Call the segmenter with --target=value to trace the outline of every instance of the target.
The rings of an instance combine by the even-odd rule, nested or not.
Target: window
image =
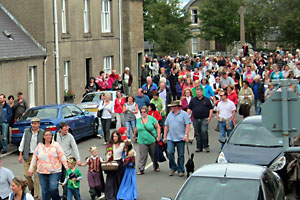
[[[70,61],[65,61],[64,64],[64,91],[68,91],[69,89],[69,67]]]
[[[192,54],[197,54],[198,50],[198,38],[197,37],[193,37],[192,40]]]
[[[197,10],[191,10],[191,14],[192,24],[198,24]]]
[[[62,0],[61,3],[61,12],[62,28],[62,33],[67,33],[67,0]]]
[[[103,70],[106,74],[107,73],[111,74],[112,67],[112,63],[113,57],[111,56],[107,56],[109,57],[104,57],[104,66]]]
[[[29,105],[30,107],[34,107],[35,105],[35,93],[36,77],[36,67],[32,66],[33,67],[29,67],[29,80],[28,84],[29,88]]]
[[[84,0],[84,33],[88,33],[90,32],[89,17],[89,0]]]
[[[111,32],[111,15],[110,4],[110,0],[102,0],[102,5],[101,18],[102,28],[102,32]]]

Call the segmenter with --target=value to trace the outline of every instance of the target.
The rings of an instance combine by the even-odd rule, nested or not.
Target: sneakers
[[[5,154],[8,152],[6,150],[1,150],[3,151],[0,153]]]
[[[169,176],[173,176],[175,172],[174,170],[170,170],[169,172]]]
[[[209,147],[206,147],[205,150],[208,154],[210,151]]]
[[[103,137],[103,136],[99,134],[96,136],[100,139],[104,138]]]
[[[178,175],[179,177],[183,177],[184,175],[184,173],[183,172],[179,172]]]
[[[199,153],[197,152],[202,152],[204,150],[200,149],[202,150],[199,149],[198,150],[197,148],[195,152]]]

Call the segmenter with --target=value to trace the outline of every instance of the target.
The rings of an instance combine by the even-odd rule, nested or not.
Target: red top
[[[238,97],[237,93],[233,90],[231,94],[228,94],[227,98],[232,101],[235,105],[236,107],[238,103]]]
[[[99,172],[100,170],[100,158],[98,157],[95,159],[94,159],[90,157],[88,160],[89,170],[91,172]]]
[[[114,80],[112,81],[118,80],[119,75],[117,74],[110,74],[109,77],[110,77]]]
[[[117,99],[115,99],[114,110],[115,113],[123,113],[123,108],[122,110],[124,103],[125,105],[126,98],[125,100],[125,96],[123,99],[122,97],[120,101],[117,97]]]
[[[149,111],[148,114],[148,115],[152,116],[158,121],[162,120],[162,117],[157,110],[153,111]]]
[[[199,73],[194,73],[193,76],[193,81],[199,80],[199,77],[200,73],[198,72]]]

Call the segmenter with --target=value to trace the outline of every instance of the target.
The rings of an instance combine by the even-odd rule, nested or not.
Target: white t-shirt
[[[219,102],[217,106],[217,110],[219,113],[219,118],[222,118],[227,119],[232,117],[232,111],[236,110],[235,104],[230,100],[228,98],[226,102],[222,101]]]
[[[34,199],[31,194],[30,194],[26,192],[26,197],[25,195],[26,199],[27,200],[34,200]],[[10,193],[9,198],[8,200],[13,200],[13,198],[11,198],[12,196]]]

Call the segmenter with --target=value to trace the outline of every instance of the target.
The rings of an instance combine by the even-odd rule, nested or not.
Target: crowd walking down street
[[[100,71],[98,78],[90,77],[88,85],[82,86],[84,95],[93,92],[102,92],[97,103],[97,114],[103,134],[96,138],[97,143],[91,145],[85,150],[80,149],[66,121],[61,121],[57,132],[53,134],[49,129],[43,130],[41,126],[41,119],[37,117],[30,119],[30,127],[25,130],[18,148],[19,154],[18,160],[23,166],[23,175],[25,179],[14,177],[16,170],[6,168],[4,163],[0,159],[0,199],[36,199],[48,200],[68,199],[85,199],[82,194],[87,192],[91,199],[126,199],[131,200],[138,199],[138,180],[146,179],[157,174],[162,177],[165,172],[162,168],[163,162],[159,156],[167,157],[168,169],[167,176],[185,177],[186,171],[184,165],[187,160],[185,150],[190,147],[195,150],[195,158],[212,155],[221,150],[238,122],[237,118],[245,118],[253,114],[260,115],[262,104],[271,96],[274,91],[280,91],[280,86],[272,84],[272,80],[287,78],[300,80],[300,62],[299,53],[293,55],[288,52],[282,53],[277,51],[267,54],[256,52],[252,55],[248,54],[234,57],[226,56],[192,57],[188,56],[175,58],[166,56],[152,60],[146,57],[141,67],[140,84],[136,92],[132,90],[135,83],[130,67],[126,67],[124,74],[117,74],[116,69],[110,74]],[[0,148],[3,155],[7,154],[7,147],[12,124],[20,119],[29,107],[20,91],[16,100],[11,94],[7,103],[5,94],[0,94],[0,120],[1,127]],[[288,90],[300,94],[300,83],[290,85]],[[82,190],[83,184],[87,180],[89,190]],[[211,135],[215,128],[218,133],[217,139]],[[111,132],[114,119],[116,123],[116,129]],[[117,91],[114,99],[109,91]],[[154,174],[148,171],[149,166],[152,166]],[[148,153],[151,160],[150,165],[148,159]],[[89,154],[85,159],[81,156]],[[86,174],[81,172],[87,170]]]

